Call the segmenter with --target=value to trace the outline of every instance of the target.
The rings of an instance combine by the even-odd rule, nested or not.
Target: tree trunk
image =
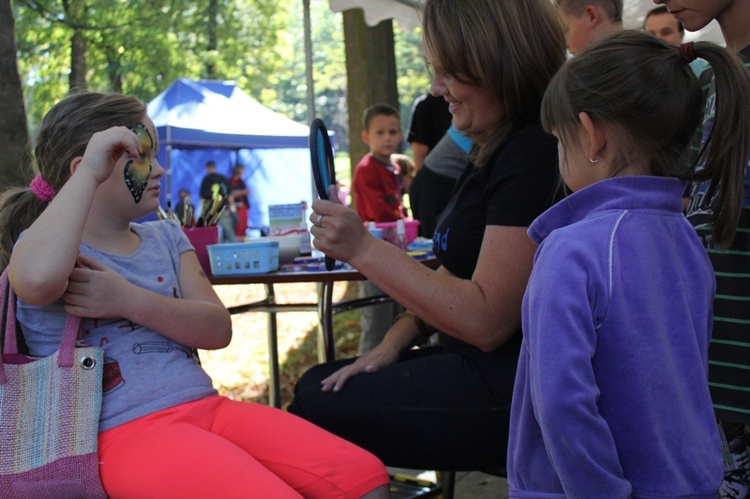
[[[216,52],[218,48],[218,37],[217,33],[218,27],[218,0],[209,0],[207,16],[207,48],[208,56],[205,69],[207,79],[216,79],[216,67],[215,62]]]
[[[27,182],[31,177],[31,157],[23,92],[17,62],[17,53],[15,39],[15,27],[13,13],[12,0],[0,0],[0,97],[0,148],[3,152],[0,156],[0,190]]]
[[[80,28],[76,27],[80,22],[86,11],[85,0],[63,0],[62,4],[67,18],[67,22],[73,31],[71,39],[71,69],[69,77],[69,88],[71,92],[78,90],[87,90],[87,73],[86,53],[87,47],[85,37],[83,32]]]
[[[69,85],[71,92],[77,90],[86,90],[87,86],[86,77],[86,42],[81,32],[76,30],[71,38],[71,69],[69,79]]]
[[[363,113],[368,106],[378,103],[387,103],[399,109],[392,20],[386,20],[371,28],[364,22],[364,12],[360,9],[351,9],[343,12],[347,76],[347,97],[349,121],[350,156],[352,174],[357,163],[370,150],[361,138]]]
[[[106,69],[112,91],[118,93],[122,93],[123,86],[122,75],[122,66],[120,60],[120,56],[114,48],[109,47],[105,49],[106,55],[107,65]]]

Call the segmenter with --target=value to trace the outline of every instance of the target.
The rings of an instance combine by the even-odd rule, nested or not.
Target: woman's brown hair
[[[541,100],[548,82],[563,63],[566,57],[563,21],[555,5],[548,0],[427,0],[424,8],[423,21],[423,46],[433,61],[443,72],[489,89],[501,106],[502,115],[493,133],[477,132],[467,134],[479,147],[475,161],[480,165],[486,162],[507,135],[538,120]]]

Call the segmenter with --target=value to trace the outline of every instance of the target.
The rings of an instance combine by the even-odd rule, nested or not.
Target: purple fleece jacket
[[[715,281],[709,259],[693,229],[682,215],[681,201],[684,185],[677,179],[629,175],[601,181],[571,195],[542,214],[529,229],[529,235],[540,244],[523,304],[523,343],[513,397],[508,454],[509,497],[574,498],[669,497],[715,498],[722,478],[722,461],[718,434],[707,383],[707,354],[710,337]]]

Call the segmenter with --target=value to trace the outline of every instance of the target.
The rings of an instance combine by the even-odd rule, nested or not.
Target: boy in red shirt
[[[357,212],[364,222],[391,222],[403,218],[402,195],[403,188],[398,165],[392,164],[390,158],[400,145],[403,137],[400,126],[399,112],[388,104],[376,104],[367,108],[364,113],[362,139],[370,147],[370,151],[356,166],[352,187],[352,192]]]

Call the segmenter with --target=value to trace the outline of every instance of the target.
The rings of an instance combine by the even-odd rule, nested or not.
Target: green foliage
[[[68,93],[71,62],[71,37],[77,32],[86,42],[86,79],[88,89],[132,94],[147,102],[164,90],[177,78],[235,80],[240,87],[262,103],[298,122],[308,123],[307,90],[302,1],[298,0],[214,0],[216,50],[210,50],[211,28],[210,0],[18,0],[14,5],[19,69],[24,86],[32,140],[43,116],[52,105]],[[348,150],[348,128],[346,94],[346,65],[341,14],[332,14],[325,0],[312,0],[311,7],[312,53],[316,112],[337,135],[337,150]],[[396,56],[403,123],[405,127],[413,100],[428,89],[430,79],[422,59],[419,30],[409,32],[395,29]]]
[[[421,43],[421,27],[411,31],[406,31],[398,29],[394,30],[396,63],[397,67],[397,85],[399,90],[402,127],[405,129],[408,123],[412,105],[415,99],[421,95],[429,92],[431,78],[424,60]]]

